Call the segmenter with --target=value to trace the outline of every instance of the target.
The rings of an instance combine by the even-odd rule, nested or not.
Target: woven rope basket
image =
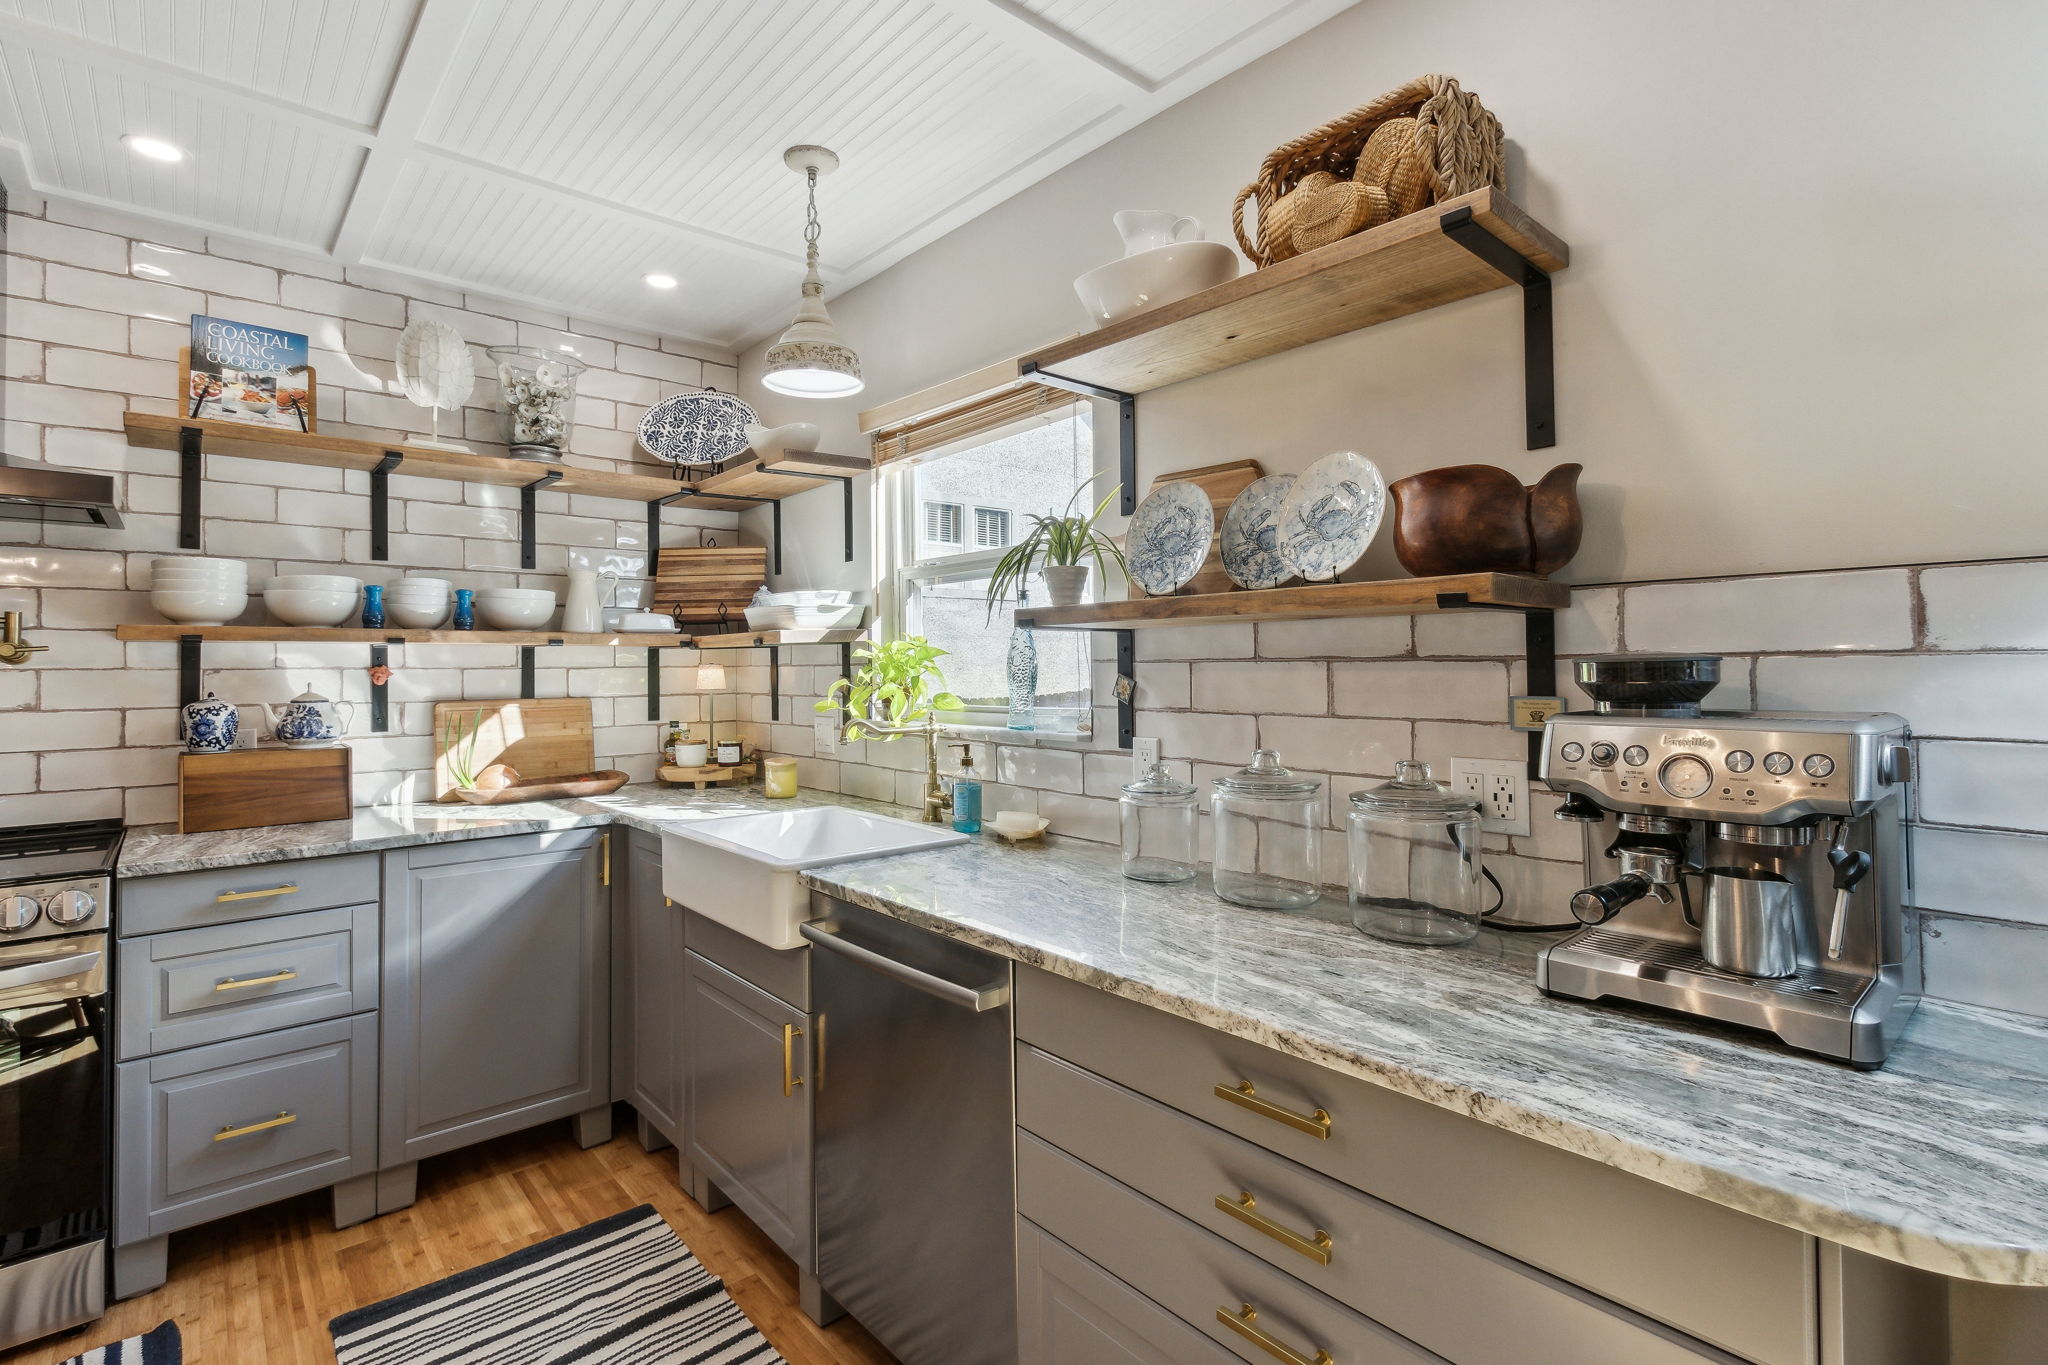
[[[1424,75],[1275,149],[1262,163],[1256,180],[1240,192],[1233,206],[1233,229],[1244,254],[1261,268],[1455,196],[1504,183],[1503,132],[1497,119],[1449,76]],[[1243,213],[1248,199],[1257,201],[1257,241],[1247,232]]]

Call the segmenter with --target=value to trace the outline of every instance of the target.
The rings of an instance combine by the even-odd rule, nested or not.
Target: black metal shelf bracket
[[[389,561],[389,509],[388,476],[403,460],[402,452],[386,451],[377,464],[370,471],[370,559],[374,561]]]
[[[647,720],[658,722],[661,718],[661,650],[659,646],[650,646],[647,650],[646,666],[647,700]]]
[[[558,481],[564,476],[561,470],[549,470],[534,482],[521,486],[521,568],[534,569],[537,563],[536,542],[537,515],[536,510],[536,495],[538,490]]]
[[[1117,747],[1128,750],[1133,747],[1135,736],[1135,630],[1121,629],[1113,632],[1115,639],[1115,654],[1118,739]]]
[[[1085,381],[1074,379],[1040,369],[1033,361],[1022,362],[1020,370],[1022,377],[1031,381],[1084,396],[1118,403],[1119,409],[1118,434],[1118,464],[1120,484],[1120,512],[1129,517],[1137,508],[1137,471],[1135,433],[1135,395]]]
[[[1436,598],[1438,610],[1486,610],[1519,613],[1524,625],[1525,695],[1534,698],[1553,697],[1558,694],[1555,611],[1551,608],[1518,606],[1498,603],[1472,603],[1466,593],[1439,593]],[[1543,753],[1543,732],[1539,729],[1528,733],[1528,772],[1532,781],[1538,777]]]
[[[1477,222],[1469,205],[1444,214],[1439,223],[1444,234],[1522,289],[1527,450],[1550,448],[1556,444],[1551,277]]]
[[[202,430],[196,427],[183,426],[179,432],[180,514],[178,545],[180,549],[197,550],[202,548],[202,513],[203,457],[201,449]]]
[[[533,699],[535,695],[535,646],[528,645],[520,647],[520,699]]]
[[[781,673],[780,658],[781,650],[779,646],[768,645],[769,656],[771,711],[771,720],[780,722],[781,717],[781,707],[780,684]]]
[[[389,667],[389,648],[407,643],[402,636],[387,637],[385,643],[372,646],[370,652],[370,666],[372,673],[370,688],[370,704],[371,728],[374,733],[386,733],[390,728],[390,715],[388,682],[377,682],[374,670]]]
[[[181,713],[180,728],[182,734],[182,710],[200,699],[201,677],[201,662],[203,637],[199,635],[181,635],[178,640],[179,698]]]

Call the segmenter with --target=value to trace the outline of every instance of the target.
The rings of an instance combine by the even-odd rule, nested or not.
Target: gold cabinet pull
[[[794,1040],[803,1036],[803,1030],[793,1025],[784,1025],[782,1032],[782,1052],[783,1094],[786,1098],[793,1094],[795,1087],[802,1084],[802,1078],[795,1075],[794,1068]]]
[[[611,884],[611,840],[608,830],[601,837],[601,886],[608,888]]]
[[[1328,1112],[1319,1107],[1306,1116],[1257,1097],[1253,1082],[1246,1080],[1235,1086],[1218,1083],[1214,1088],[1215,1095],[1262,1116],[1279,1122],[1320,1139],[1326,1139],[1331,1135],[1332,1119]]]
[[[223,992],[292,980],[298,978],[296,969],[282,969],[265,975],[246,978],[228,978],[218,981],[212,990],[216,992]]]
[[[820,1013],[813,1019],[815,1057],[813,1067],[814,1094],[822,1090],[825,1083],[826,1067],[826,1014]]]
[[[1286,1345],[1255,1325],[1257,1310],[1249,1303],[1244,1303],[1238,1311],[1220,1306],[1216,1311],[1217,1320],[1245,1339],[1253,1343],[1270,1355],[1288,1365],[1335,1365],[1334,1359],[1327,1350],[1318,1349],[1313,1357],[1308,1356]]]
[[[1256,1200],[1250,1192],[1241,1192],[1235,1199],[1227,1195],[1217,1195],[1214,1202],[1216,1208],[1321,1265],[1330,1265],[1333,1252],[1333,1242],[1326,1230],[1314,1228],[1311,1236],[1305,1237],[1277,1223],[1256,1211]]]
[[[267,1130],[289,1125],[295,1123],[298,1117],[295,1113],[288,1111],[280,1111],[275,1117],[243,1126],[224,1125],[213,1137],[211,1141],[218,1142],[241,1137]]]
[[[297,893],[301,888],[293,883],[265,889],[221,893],[216,896],[216,903],[227,903]]]

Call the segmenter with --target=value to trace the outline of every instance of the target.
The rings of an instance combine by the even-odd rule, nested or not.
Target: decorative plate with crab
[[[1185,586],[1200,571],[1209,552],[1215,528],[1214,509],[1207,494],[1199,485],[1182,480],[1156,484],[1133,514],[1127,535],[1126,554],[1132,581],[1152,597],[1170,594]]]
[[[1226,511],[1221,528],[1220,553],[1226,573],[1235,584],[1248,590],[1278,587],[1293,578],[1296,571],[1281,551],[1279,540],[1278,512],[1296,477],[1287,473],[1261,477],[1241,490]]]
[[[1376,464],[1362,454],[1347,451],[1334,453],[1319,460],[1298,476],[1282,501],[1277,514],[1279,550],[1298,575],[1311,582],[1330,582],[1361,557],[1381,526],[1387,496],[1384,478]]]
[[[647,409],[638,426],[639,441],[656,458],[674,465],[716,464],[731,458],[747,448],[746,427],[757,419],[751,406],[731,395],[708,389],[663,399]]]

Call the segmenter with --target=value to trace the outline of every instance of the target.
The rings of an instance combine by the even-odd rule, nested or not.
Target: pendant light
[[[822,300],[823,287],[818,268],[819,219],[815,200],[818,178],[839,168],[839,157],[827,148],[804,144],[787,149],[784,164],[807,175],[808,201],[806,228],[807,271],[802,288],[802,298],[793,323],[765,353],[762,383],[771,391],[792,396],[816,398],[844,397],[859,393],[864,386],[858,355],[840,339]]]

